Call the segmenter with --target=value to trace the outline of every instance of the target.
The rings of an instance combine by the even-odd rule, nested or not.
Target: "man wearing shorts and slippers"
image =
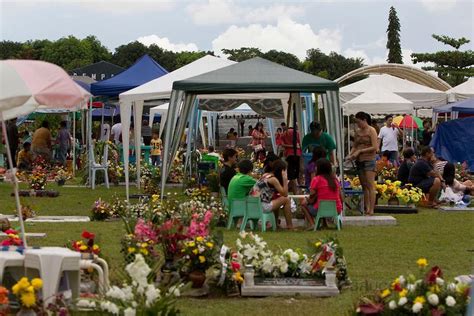
[[[302,160],[301,159],[302,151],[300,145],[300,136],[298,131],[295,131],[295,127],[289,127],[283,134],[281,137],[282,145],[284,152],[285,159],[287,163],[287,169],[289,184],[289,191],[293,192],[294,195],[298,194],[297,180],[299,179],[301,167]]]

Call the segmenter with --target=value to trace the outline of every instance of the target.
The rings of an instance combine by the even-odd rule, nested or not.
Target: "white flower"
[[[271,273],[273,269],[273,264],[271,258],[266,258],[263,262],[261,268],[264,273]]]
[[[404,276],[402,275],[400,275],[398,279],[399,279],[400,286],[401,284],[402,286],[405,285],[406,280]]]
[[[124,316],[135,316],[136,314],[136,310],[130,307],[124,310]]]
[[[456,302],[454,298],[451,296],[447,296],[446,299],[446,305],[450,307],[451,307],[455,306]]]
[[[415,303],[412,307],[412,312],[416,314],[417,313],[418,313],[422,310],[423,306],[421,303]]]
[[[243,246],[241,240],[239,239],[236,240],[236,245],[237,249],[242,249]]]
[[[311,270],[311,264],[307,261],[302,261],[299,265],[298,267],[301,273],[304,274],[309,274]]]
[[[408,291],[411,292],[415,291],[416,287],[416,284],[408,284],[407,287]]]
[[[239,234],[242,239],[245,239],[248,233],[244,231],[241,231]]]
[[[283,254],[288,256],[288,257],[292,263],[297,263],[299,259],[299,254],[292,250],[292,249],[288,249],[284,251]]]
[[[437,285],[442,286],[444,285],[445,281],[442,279],[437,277],[436,280]]]
[[[139,286],[142,287],[146,286],[148,283],[147,278],[149,274],[151,271],[150,267],[147,265],[142,255],[138,254],[137,254],[134,261],[126,266],[126,270],[128,274],[129,274],[133,281],[136,281]]]
[[[155,287],[155,286],[150,284],[150,286],[149,284],[145,293],[146,297],[146,305],[149,306],[154,303],[155,300],[160,297],[160,290],[156,288]]]
[[[120,300],[126,302],[126,294],[120,288],[116,286],[113,286],[107,291],[106,296],[108,297]]]
[[[288,270],[288,263],[285,261],[283,261],[280,266],[279,268],[280,268],[281,273],[286,273]]]
[[[174,297],[179,297],[180,295],[180,288],[182,284],[178,284],[171,286],[168,290],[168,294],[171,295],[176,296]]]
[[[245,245],[247,246],[243,253],[243,254],[246,258],[250,260],[254,258],[257,259],[258,259],[258,253],[256,249],[252,246]]]
[[[437,295],[433,293],[434,294],[430,294],[427,298],[428,298],[428,302],[432,305],[434,306],[438,305],[439,301],[439,299]]]
[[[84,308],[94,308],[96,307],[96,303],[93,301],[88,300],[84,299],[80,299],[76,304],[77,307]]]
[[[397,303],[393,300],[392,299],[389,303],[389,307],[392,311],[393,310],[397,308]]]
[[[115,315],[117,315],[119,314],[119,310],[118,306],[113,303],[108,301],[101,302],[101,306],[100,304],[101,309]]]
[[[402,306],[406,304],[407,302],[407,298],[405,297],[403,297],[399,299],[398,304],[400,306]]]
[[[448,290],[451,292],[455,292],[456,290],[456,284],[452,283],[449,283],[448,286]]]

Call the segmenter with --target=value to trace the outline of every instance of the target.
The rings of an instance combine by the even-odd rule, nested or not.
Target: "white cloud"
[[[206,2],[193,3],[187,6],[186,10],[191,16],[194,22],[199,25],[239,24],[258,23],[268,23],[273,22],[282,17],[290,17],[299,16],[304,14],[304,8],[300,6],[279,4],[267,6],[254,7],[246,6],[240,6],[232,0],[209,0]]]
[[[191,51],[198,51],[198,46],[194,43],[171,43],[167,37],[160,37],[154,34],[152,35],[142,36],[136,40],[147,46],[152,45],[150,44],[155,44],[164,49],[169,50],[174,52]]]
[[[260,48],[263,52],[274,49],[291,53],[303,60],[306,56],[306,51],[311,48],[319,48],[322,52],[327,53],[332,51],[339,52],[341,48],[342,36],[340,31],[336,29],[322,29],[315,33],[308,24],[300,24],[288,18],[280,18],[276,25],[270,25],[252,24],[247,26],[239,27],[235,25],[230,26],[227,30],[212,41],[212,48],[216,54],[221,54],[221,49],[225,48],[234,49],[244,47],[253,47]]]
[[[420,0],[423,6],[428,10],[434,12],[439,12],[441,13],[445,11],[450,10],[456,5],[457,0]]]

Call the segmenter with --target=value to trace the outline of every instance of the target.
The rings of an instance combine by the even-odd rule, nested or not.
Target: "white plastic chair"
[[[91,185],[92,189],[95,189],[96,176],[96,172],[99,171],[104,171],[105,184],[106,184],[107,189],[109,189],[108,168],[108,146],[106,143],[104,146],[104,151],[103,155],[102,160],[99,164],[95,160],[94,152],[93,149],[91,155],[92,157],[91,162],[91,166],[92,176]]]

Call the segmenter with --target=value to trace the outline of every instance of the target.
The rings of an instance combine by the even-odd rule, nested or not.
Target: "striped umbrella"
[[[0,119],[7,149],[7,156],[11,169],[13,165],[13,158],[11,154],[6,131],[5,121],[23,115],[33,112],[37,107],[44,106],[50,108],[60,107],[61,108],[72,108],[85,101],[89,98],[90,94],[75,83],[61,67],[47,62],[28,60],[4,60],[0,62]],[[13,180],[16,204],[24,245],[27,246],[26,241],[25,232],[18,192],[18,183],[16,177],[16,172],[12,168],[11,172]]]
[[[397,116],[393,118],[393,123],[397,124],[400,128],[414,129],[418,129],[422,131],[424,130],[423,125],[423,121],[419,118],[418,117],[409,115],[404,115],[406,116]]]

